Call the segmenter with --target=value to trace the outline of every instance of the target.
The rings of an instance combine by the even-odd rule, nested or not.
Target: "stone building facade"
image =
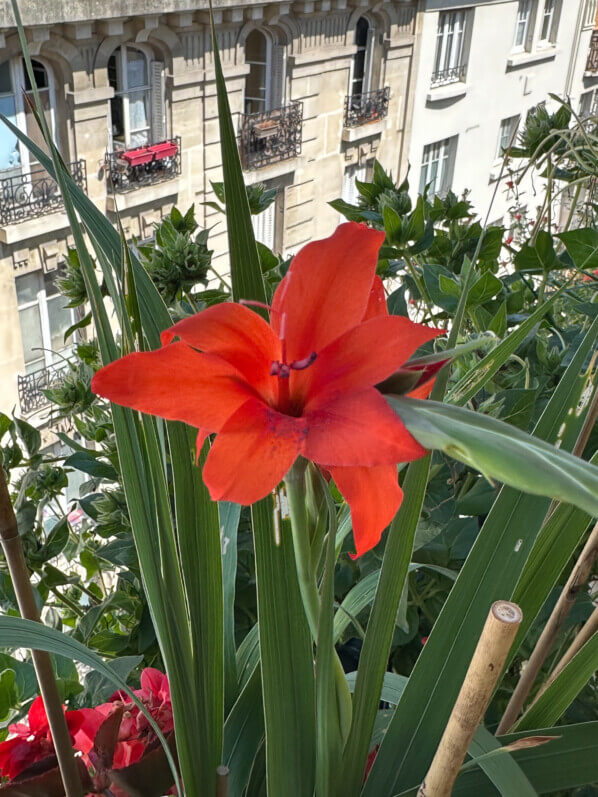
[[[405,169],[413,96],[417,14],[416,3],[397,0],[281,0],[268,2],[215,2],[217,35],[247,183],[262,182],[279,190],[273,208],[255,219],[257,236],[281,253],[292,253],[306,241],[329,234],[340,219],[327,202],[351,191],[354,176],[365,178],[375,156],[395,174]],[[38,86],[48,119],[63,157],[90,198],[114,220],[118,211],[127,236],[143,240],[152,237],[154,224],[175,204],[183,210],[195,203],[198,224],[213,228],[210,239],[217,269],[226,271],[226,233],[222,216],[203,203],[215,199],[209,182],[222,180],[215,81],[207,4],[182,0],[21,0],[20,6]],[[0,410],[20,407],[25,416],[44,417],[41,389],[64,360],[63,332],[74,320],[57,293],[54,280],[71,241],[67,219],[55,186],[4,125],[0,137]],[[0,111],[36,140],[40,140],[26,98],[31,89],[25,73],[9,1],[0,2]]]

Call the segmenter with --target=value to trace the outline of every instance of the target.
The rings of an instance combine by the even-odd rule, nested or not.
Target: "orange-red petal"
[[[356,551],[356,556],[361,556],[376,545],[379,541],[382,533],[392,520],[402,501],[403,493],[398,483],[397,468],[393,465],[374,467],[329,467],[330,472],[350,508]]]
[[[362,320],[365,321],[375,317],[388,315],[385,289],[381,278],[376,274],[371,290],[366,311]]]
[[[305,435],[305,421],[301,418],[295,418],[279,413],[257,399],[251,399],[242,405],[223,427],[212,446],[203,470],[203,478],[213,500],[226,500],[245,505],[251,504],[265,497],[278,485],[301,452]]]
[[[303,417],[307,425],[304,453],[307,458],[324,465],[367,466],[389,465],[413,460],[422,456],[427,452],[412,436],[379,392],[374,387],[340,397],[317,409],[305,413]]]
[[[218,431],[225,422],[253,393],[241,376],[233,367],[216,356],[200,353],[181,342],[175,342],[168,346],[152,352],[135,352],[111,363],[96,373],[92,381],[93,392],[123,406],[171,420],[178,420],[208,431]]]
[[[163,332],[161,337],[163,345],[168,344],[176,337],[191,346],[204,352],[216,355],[233,366],[266,398],[273,397],[276,381],[270,374],[270,368],[273,361],[281,358],[279,339],[270,326],[262,317],[245,306],[234,303],[223,303],[208,308],[195,315],[181,321]]]
[[[421,346],[445,331],[418,324],[403,316],[377,316],[349,330],[322,350],[313,364],[304,371],[292,372],[291,393],[296,396],[297,390],[301,390],[306,402],[306,409],[314,408],[329,396],[365,388],[379,383],[398,370],[412,355]]]
[[[368,228],[364,225],[352,222],[340,225],[332,236],[308,244],[299,251],[292,261],[289,271],[276,290],[272,303],[271,322],[274,331],[287,341],[287,362],[303,359],[314,351],[318,352],[344,332],[360,323],[366,310],[374,278],[379,249],[386,234]]]

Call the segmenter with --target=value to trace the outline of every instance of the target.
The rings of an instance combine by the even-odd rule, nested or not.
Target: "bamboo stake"
[[[521,609],[516,604],[506,601],[497,601],[492,606],[477,645],[464,681],[435,755],[427,774],[418,791],[418,797],[450,797],[453,786],[475,732],[482,719],[522,619]]]
[[[598,630],[598,606],[581,629],[540,690],[533,703],[556,678],[564,668],[586,643]]]
[[[497,729],[496,734],[501,735],[507,732],[516,721],[545,660],[548,655],[561,628],[571,610],[580,591],[588,579],[598,555],[598,523],[596,523],[569,577],[530,657],[523,670],[520,678]]]
[[[32,650],[32,658],[45,708],[63,783],[66,797],[83,797],[83,790],[68,728],[66,722],[49,654],[47,652]],[[14,513],[3,468],[0,465],[0,537],[22,618],[39,622],[40,618],[32,588]]]
[[[217,767],[216,773],[217,777],[216,793],[216,797],[228,797],[229,793],[229,769],[223,765]]]

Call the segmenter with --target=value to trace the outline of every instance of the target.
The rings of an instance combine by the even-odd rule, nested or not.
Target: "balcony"
[[[388,113],[390,94],[390,87],[381,89],[362,94],[349,96],[345,97],[344,124],[345,128],[353,128],[367,123],[379,121],[385,118]]]
[[[302,139],[303,103],[295,100],[288,105],[268,111],[241,115],[240,126],[240,151],[243,168],[247,170],[260,168],[284,160],[297,157],[301,154]]]
[[[595,75],[598,71],[598,30],[593,30],[591,38],[589,51],[586,66],[586,71]]]
[[[106,154],[105,163],[109,188],[113,191],[119,193],[126,193],[134,190],[142,186],[150,185],[173,179],[181,174],[181,140],[179,136],[175,138],[145,146],[128,149],[118,149],[113,152]]]
[[[432,74],[431,83],[431,87],[438,87],[465,81],[467,70],[467,64],[462,64],[457,66],[437,71]]]
[[[25,220],[56,212],[63,207],[63,200],[57,183],[46,171],[41,165],[36,165],[27,172],[16,170],[13,174],[0,178],[0,226],[19,223]],[[74,180],[83,190],[87,190],[86,162],[82,159],[69,164],[69,169]]]
[[[43,391],[47,389],[53,387],[61,382],[68,370],[68,364],[63,361],[54,365],[42,368],[24,376],[18,375],[18,392],[21,411],[24,415],[28,415],[41,409],[50,404]]]

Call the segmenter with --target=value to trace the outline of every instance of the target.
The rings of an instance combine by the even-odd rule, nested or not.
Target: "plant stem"
[[[568,579],[533,651],[525,667],[497,729],[496,734],[501,735],[507,732],[515,722],[547,656],[550,652],[556,638],[571,610],[580,591],[586,582],[598,557],[598,523],[596,523]]]
[[[564,668],[586,643],[598,630],[598,607],[597,607],[578,633],[565,653],[560,659],[546,681],[538,692],[536,700],[556,678]]]
[[[318,635],[321,605],[315,576],[311,568],[311,553],[306,506],[305,473],[307,462],[300,458],[287,474],[285,481],[299,586],[312,638],[316,643]],[[342,665],[334,649],[333,664],[339,714],[339,725],[343,733],[343,742],[350,729],[352,710],[352,700]]]
[[[32,650],[32,658],[46,713],[65,791],[66,797],[83,797],[83,791],[76,760],[74,757],[70,734],[66,722],[49,654],[45,652]],[[4,471],[0,466],[0,536],[22,618],[39,622],[40,618],[31,584],[20,538],[18,532],[16,519],[10,498]]]
[[[459,694],[435,755],[427,774],[418,792],[418,797],[449,797],[470,743],[479,725],[500,675],[522,619],[522,613],[518,605],[505,601],[497,601],[492,605]]]

